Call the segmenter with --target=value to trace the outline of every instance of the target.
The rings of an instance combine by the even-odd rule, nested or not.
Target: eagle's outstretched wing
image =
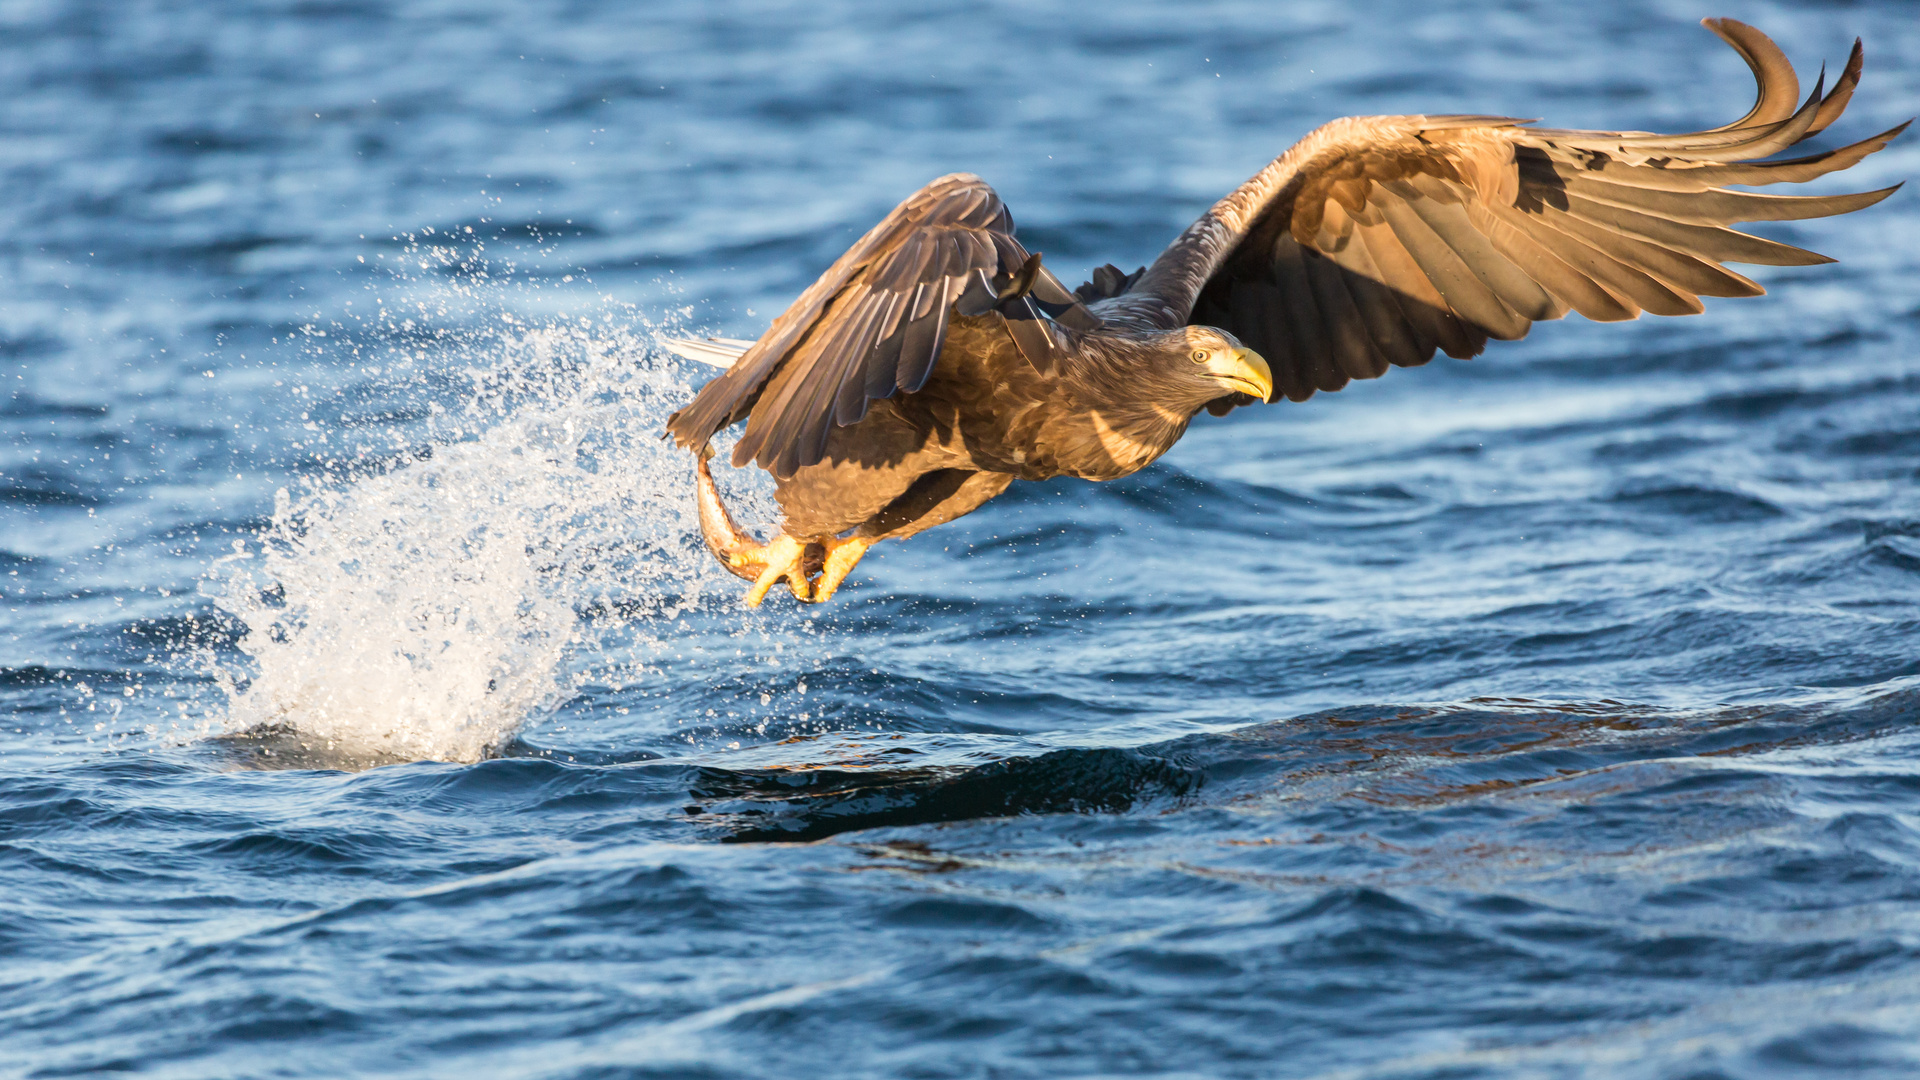
[[[731,455],[736,468],[754,460],[779,477],[821,460],[831,427],[853,425],[865,416],[869,401],[921,389],[940,351],[951,310],[974,316],[997,311],[1023,355],[1045,371],[1058,344],[1043,312],[1079,329],[1092,329],[1098,322],[1014,237],[1013,220],[996,193],[977,176],[955,173],[932,182],[898,206],[809,287],[725,373],[704,386],[693,402],[670,418],[668,429],[682,447],[701,447],[719,430],[745,417],[748,428]]]
[[[1830,94],[1818,89],[1796,109],[1799,85],[1789,62],[1764,34],[1732,19],[1704,21],[1749,62],[1760,88],[1750,114],[1720,129],[1677,135],[1537,129],[1501,116],[1349,117],[1318,129],[1209,211],[1166,250],[1128,294],[1095,305],[1095,311],[1168,325],[1190,322],[1224,328],[1268,358],[1278,396],[1295,400],[1430,359],[1436,348],[1460,358],[1477,354],[1489,339],[1519,339],[1535,321],[1560,318],[1570,309],[1600,321],[1700,312],[1702,296],[1758,296],[1763,288],[1723,263],[1790,265],[1829,262],[1824,256],[1732,230],[1730,223],[1823,217],[1870,206],[1897,189],[1819,197],[1770,196],[1728,190],[1726,186],[1802,182],[1853,165],[1903,131],[1906,125],[1839,149],[1791,160],[1758,162],[1823,130],[1842,114],[1863,66],[1859,43]]]

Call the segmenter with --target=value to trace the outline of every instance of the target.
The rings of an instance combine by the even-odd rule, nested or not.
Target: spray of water
[[[699,547],[689,457],[658,438],[666,414],[683,402],[687,384],[644,328],[622,328],[614,320],[564,320],[535,328],[504,315],[489,329],[436,345],[440,378],[456,387],[426,402],[409,446],[349,475],[313,480],[303,492],[279,492],[270,526],[215,565],[205,590],[245,626],[238,655],[214,665],[229,702],[220,730],[229,733],[267,728],[295,732],[302,745],[350,760],[478,760],[500,745],[520,723],[565,699],[582,678],[608,681],[611,665],[645,665],[646,634],[634,635],[635,625],[663,626],[706,598],[732,598],[738,590]],[[583,667],[570,659],[597,649],[621,629],[624,657],[599,657]]]

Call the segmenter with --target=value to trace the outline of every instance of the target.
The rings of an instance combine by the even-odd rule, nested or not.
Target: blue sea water
[[[1680,130],[1725,123],[1749,104],[1746,68],[1693,20],[1733,14],[1771,33],[1811,75],[1866,38],[1866,81],[1828,146],[1904,121],[1920,102],[1920,27],[1909,4],[1318,2],[979,4],[8,0],[0,15],[0,1075],[642,1077],[1911,1077],[1920,1063],[1920,202],[1909,190],[1862,214],[1757,230],[1841,257],[1835,266],[1751,271],[1771,292],[1691,319],[1541,325],[1528,340],[1293,404],[1204,418],[1166,460],[1123,482],[1024,484],[957,524],[875,551],[831,605],[747,609],[695,539],[689,461],[657,437],[705,372],[661,352],[661,333],[753,335],[857,235],[926,179],[960,169],[985,175],[1069,284],[1100,262],[1139,266],[1205,206],[1326,118],[1417,111],[1541,115],[1554,125]],[[1818,190],[1864,190],[1920,175],[1912,136]],[[752,518],[772,515],[764,480],[724,477]]]

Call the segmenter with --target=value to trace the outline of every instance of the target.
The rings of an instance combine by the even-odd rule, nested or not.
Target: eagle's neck
[[[1071,387],[1071,420],[1057,442],[1063,470],[1087,479],[1107,479],[1134,473],[1162,455],[1181,438],[1193,416],[1218,392],[1193,379],[1191,368],[1183,340],[1172,354],[1155,334],[1150,338],[1090,337],[1061,362],[1059,385]]]

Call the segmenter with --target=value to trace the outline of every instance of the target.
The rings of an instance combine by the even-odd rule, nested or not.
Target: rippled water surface
[[[1749,103],[1745,67],[1692,20],[1727,13],[1761,25],[1811,73],[1865,37],[1868,74],[1838,137],[1890,128],[1920,102],[1920,26],[1908,4],[1220,3],[1057,5],[207,2],[0,2],[0,987],[0,1076],[1640,1077],[1913,1076],[1920,1065],[1920,203],[1907,191],[1862,214],[1759,231],[1842,257],[1837,266],[1755,270],[1772,294],[1687,320],[1550,324],[1469,364],[1445,360],[1308,402],[1203,419],[1166,460],[1124,482],[1023,484],[970,519],[874,553],[830,606],[746,609],[694,538],[689,461],[656,436],[704,372],[659,351],[661,332],[751,335],[894,202],[941,172],[981,172],[1069,283],[1104,261],[1137,266],[1206,205],[1324,118],[1405,111],[1541,114],[1557,125],[1682,130],[1724,123]],[[1912,136],[1819,190],[1862,190],[1920,174]],[[771,516],[766,483],[731,476],[748,517]]]

